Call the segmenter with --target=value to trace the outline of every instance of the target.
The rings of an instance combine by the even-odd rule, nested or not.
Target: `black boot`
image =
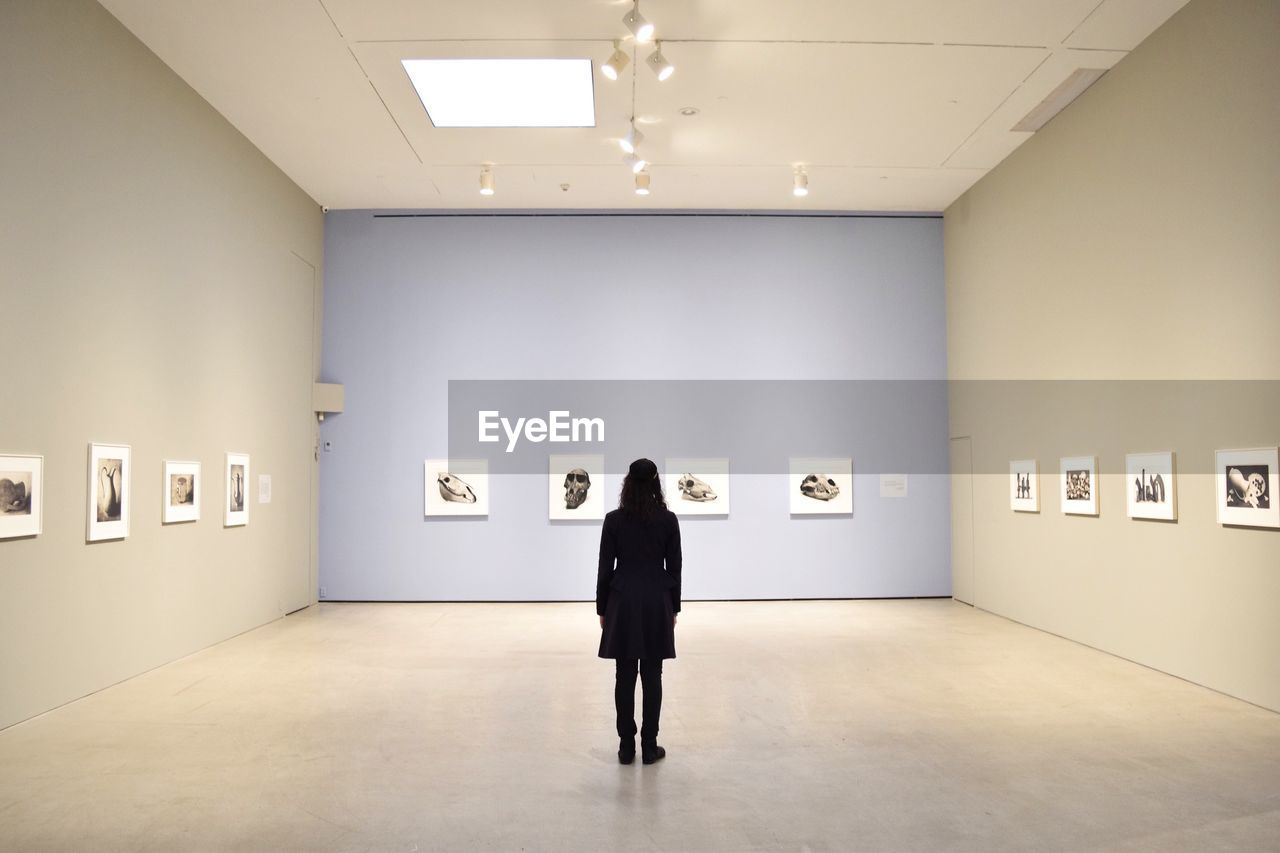
[[[635,742],[634,737],[620,739],[620,745],[618,753],[618,757],[620,764],[629,765],[633,763],[636,751]]]
[[[656,741],[648,741],[642,739],[641,745],[642,757],[642,763],[646,765],[652,764],[664,758],[667,753],[664,748],[656,744]]]

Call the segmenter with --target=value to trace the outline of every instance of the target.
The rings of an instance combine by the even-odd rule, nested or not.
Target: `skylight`
[[[402,63],[435,127],[595,127],[592,65],[590,59],[405,59]]]

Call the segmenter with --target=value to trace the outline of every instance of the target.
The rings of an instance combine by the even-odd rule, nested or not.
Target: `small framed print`
[[[129,531],[129,515],[131,508],[131,450],[130,446],[99,444],[89,444],[88,477],[88,519],[86,539],[90,542],[127,538]]]
[[[489,511],[488,461],[484,459],[429,459],[424,462],[425,483],[425,516],[487,516]]]
[[[548,494],[550,520],[602,520],[605,514],[604,459],[603,455],[551,455],[549,459]]]
[[[1216,452],[1215,480],[1217,495],[1217,519],[1220,524],[1272,528],[1280,528],[1280,507],[1275,500],[1278,472],[1280,468],[1280,449],[1273,447],[1262,448],[1221,450]]]
[[[166,524],[199,521],[201,508],[200,491],[202,481],[199,462],[164,461],[163,486],[164,491],[162,523]]]
[[[1027,512],[1036,513],[1040,511],[1040,501],[1038,459],[1010,461],[1010,499],[1011,509],[1016,512]]]
[[[39,536],[42,532],[43,478],[43,457],[36,455],[0,455],[0,539]]]
[[[1099,514],[1098,502],[1097,457],[1093,456],[1060,458],[1061,474],[1060,494],[1063,513],[1095,516]]]
[[[1177,519],[1175,456],[1173,452],[1126,454],[1126,472],[1127,510],[1129,518],[1173,521]]]
[[[248,454],[234,453],[227,453],[225,474],[224,523],[226,527],[247,525],[249,517],[249,505],[248,492],[250,473],[250,458]]]
[[[788,487],[790,514],[795,515],[851,515],[853,511],[853,486],[852,459],[848,457],[834,458],[811,458],[790,458],[789,463]]]
[[[729,512],[729,460],[725,458],[667,458],[664,462],[665,477],[664,488],[667,505],[677,516],[727,516]]]

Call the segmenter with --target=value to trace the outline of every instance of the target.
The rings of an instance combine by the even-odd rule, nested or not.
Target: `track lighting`
[[[808,178],[806,173],[798,169],[794,175],[793,184],[793,195],[797,197],[803,197],[808,195]]]
[[[641,15],[639,11],[639,0],[633,0],[633,7],[622,20],[634,36],[637,43],[646,43],[652,38],[654,31],[654,25],[647,22]]]
[[[627,164],[633,172],[638,174],[646,168],[648,161],[636,154],[628,154],[623,158],[623,162]]]
[[[626,135],[619,140],[620,146],[625,153],[634,154],[644,137],[642,133],[632,123]]]
[[[622,51],[619,40],[614,40],[614,50],[610,57],[601,67],[601,71],[604,76],[610,80],[617,80],[622,70],[629,62],[629,58],[626,53]]]
[[[646,171],[642,171],[635,174],[635,192],[637,195],[646,196],[650,194],[650,187],[651,175]]]
[[[480,174],[480,194],[486,196],[492,196],[495,192],[495,186],[494,175],[489,167],[484,167]]]
[[[669,62],[665,58],[662,54],[661,43],[655,42],[656,49],[646,60],[647,63],[658,77],[659,81],[665,81],[674,73],[675,67]]]

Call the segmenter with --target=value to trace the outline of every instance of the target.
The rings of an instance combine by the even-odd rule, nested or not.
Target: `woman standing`
[[[635,755],[634,693],[638,666],[643,692],[643,716],[640,731],[643,764],[651,764],[664,757],[666,750],[656,744],[662,697],[661,676],[662,660],[675,657],[674,628],[680,607],[681,549],[678,518],[666,507],[656,465],[646,458],[632,462],[622,487],[619,508],[608,513],[604,519],[599,555],[596,602],[602,629],[599,657],[616,659],[615,699],[620,763],[631,764]]]

